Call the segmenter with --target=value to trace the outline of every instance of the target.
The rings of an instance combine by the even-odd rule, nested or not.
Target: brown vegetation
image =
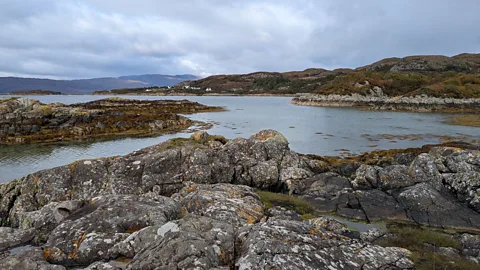
[[[464,126],[479,127],[480,127],[480,114],[470,114],[466,115],[458,115],[452,116],[448,122],[447,123],[454,125]]]
[[[194,123],[187,118],[179,115],[200,112],[222,111],[224,108],[207,106],[198,103],[185,100],[170,100],[144,101],[115,98],[110,98],[89,102],[70,105],[56,104],[42,104],[38,102],[31,106],[23,108],[21,114],[14,107],[10,108],[6,102],[2,103],[5,110],[0,110],[0,144],[15,144],[41,142],[50,142],[101,137],[108,137],[122,135],[152,135],[183,130]]]
[[[387,58],[367,66],[355,69],[338,69],[331,71],[323,69],[307,69],[303,71],[297,71],[281,73],[271,72],[258,72],[249,74],[233,75],[217,75],[194,81],[189,81],[178,84],[170,91],[182,92],[193,94],[206,94],[205,89],[212,88],[211,93],[236,94],[242,95],[249,94],[274,94],[279,95],[301,93],[336,94],[369,94],[370,89],[375,86],[380,87],[387,96],[398,96],[403,95],[412,96],[424,94],[437,97],[468,98],[480,98],[480,54],[462,54],[453,57],[439,56],[413,56],[402,58]],[[192,87],[199,88],[191,90]],[[189,86],[188,90],[185,86]]]

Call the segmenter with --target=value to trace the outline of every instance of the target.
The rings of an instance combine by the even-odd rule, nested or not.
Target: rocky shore
[[[425,95],[412,97],[408,96],[391,97],[382,95],[362,95],[358,94],[344,95],[321,95],[305,94],[292,99],[291,103],[296,105],[305,106],[336,107],[350,107],[371,110],[396,111],[431,112],[470,112],[477,113],[480,106],[480,99],[467,99],[445,98],[430,97]]]
[[[0,269],[219,269],[414,269],[423,262],[418,251],[386,244],[381,239],[399,239],[399,233],[374,230],[358,233],[332,218],[320,217],[325,213],[369,223],[388,220],[400,224],[437,228],[452,244],[445,246],[439,241],[418,240],[447,259],[448,269],[473,269],[459,267],[465,263],[470,267],[480,261],[480,238],[476,235],[480,230],[480,151],[449,147],[436,147],[417,155],[399,153],[392,158],[376,165],[365,162],[335,162],[317,157],[301,155],[290,150],[286,138],[276,131],[266,129],[246,139],[229,140],[198,131],[189,139],[175,139],[122,156],[78,161],[72,164],[38,172],[0,186],[0,259]],[[256,190],[264,190],[306,202],[314,210],[307,216],[293,211],[292,205],[273,201],[267,206]]]
[[[62,95],[62,93],[57,91],[43,90],[29,90],[25,91],[15,91],[9,94],[14,95]]]
[[[64,141],[97,137],[103,137],[119,135],[145,135],[179,131],[192,125],[193,121],[177,114],[186,114],[199,112],[222,111],[222,107],[213,107],[186,100],[133,100],[118,98],[113,98],[69,105],[59,103],[53,104],[44,104],[36,100],[25,98],[13,98],[5,100],[0,100],[0,144],[23,144],[28,143]]]

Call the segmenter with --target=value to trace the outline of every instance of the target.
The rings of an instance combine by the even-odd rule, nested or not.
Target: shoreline
[[[291,104],[302,106],[329,107],[342,108],[354,108],[363,110],[382,111],[415,112],[448,113],[476,113],[480,107],[480,99],[465,99],[443,98],[438,98],[425,96],[407,97],[370,96],[354,95],[305,95],[292,98]]]
[[[195,125],[205,128],[209,124],[191,120],[183,115],[201,112],[216,112],[225,111],[225,108],[216,106],[208,106],[198,103],[184,100],[176,101],[144,101],[125,99],[111,98],[88,102],[69,105],[61,104],[43,104],[37,100],[26,98],[13,98],[0,101],[0,124],[4,127],[0,132],[0,145],[10,145],[44,143],[53,143],[61,141],[73,141],[78,140],[120,136],[148,136],[179,132]],[[143,109],[149,107],[148,111]]]
[[[223,94],[219,93],[205,94],[180,93],[164,94],[143,94],[145,93],[117,94],[112,93],[110,94],[69,94],[52,95],[42,94],[20,94],[0,93],[0,96],[156,96],[165,97],[174,96],[172,97],[179,96],[224,96],[239,97],[243,96],[252,97],[294,97],[298,95],[294,94],[284,95],[272,94]]]

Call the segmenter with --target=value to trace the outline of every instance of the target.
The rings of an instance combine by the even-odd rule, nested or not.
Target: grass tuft
[[[287,209],[296,211],[297,213],[301,215],[303,220],[314,218],[314,210],[307,201],[301,198],[285,194],[269,192],[265,191],[256,191],[259,196],[266,209],[267,210],[275,206],[279,206],[283,207]]]
[[[479,269],[479,265],[464,258],[456,258],[440,254],[437,251],[438,247],[449,247],[457,249],[461,248],[460,242],[455,239],[450,235],[441,231],[429,228],[424,228],[416,226],[401,224],[387,224],[388,231],[396,236],[387,237],[381,240],[376,244],[386,247],[393,247],[391,246],[406,248],[412,252],[411,258],[414,262],[417,270],[446,269],[448,270],[453,269],[465,270],[470,269]]]

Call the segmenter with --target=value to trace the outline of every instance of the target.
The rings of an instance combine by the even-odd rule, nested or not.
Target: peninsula
[[[195,123],[188,118],[177,114],[189,114],[199,112],[223,111],[223,108],[208,106],[185,100],[158,100],[150,101],[132,100],[121,98],[112,98],[68,105],[59,103],[51,104],[44,104],[36,100],[25,98],[13,98],[0,101],[0,144],[19,144],[52,142],[124,135],[151,135],[172,132],[179,132]]]

